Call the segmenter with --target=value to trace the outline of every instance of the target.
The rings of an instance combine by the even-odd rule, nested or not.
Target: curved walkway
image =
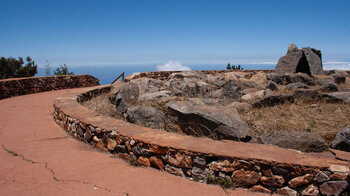
[[[52,116],[53,110],[52,104],[55,98],[76,89],[69,89],[22,96],[1,100],[0,101],[0,195],[82,195],[199,195],[263,195],[256,193],[248,192],[244,190],[224,190],[219,187],[194,182],[153,169],[148,168],[134,167],[119,159],[111,158],[109,154],[100,152],[87,145],[72,138],[55,123]]]

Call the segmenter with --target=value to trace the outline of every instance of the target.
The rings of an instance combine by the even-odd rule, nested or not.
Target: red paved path
[[[231,191],[225,191],[218,186],[212,186],[201,183],[197,183],[150,168],[133,167],[119,159],[111,158],[109,154],[96,151],[91,147],[68,136],[54,121],[52,117],[54,99],[73,89],[69,89],[22,96],[0,100],[0,195],[8,196],[13,195],[67,195],[71,196],[78,195],[165,195],[259,195],[259,194],[241,190]]]

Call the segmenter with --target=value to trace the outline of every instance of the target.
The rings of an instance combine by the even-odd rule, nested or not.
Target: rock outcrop
[[[334,140],[332,142],[332,148],[338,149],[341,150],[350,152],[350,126],[348,126],[337,133]]]
[[[290,73],[295,73],[299,72],[306,73],[310,75],[316,75],[323,74],[323,70],[322,61],[321,51],[313,48],[307,47],[308,48],[298,49],[296,45],[292,44],[288,47],[288,49],[287,54],[279,59],[278,63],[276,66],[275,71],[281,74]]]
[[[246,123],[241,119],[237,111],[231,108],[230,109],[220,108],[216,106],[209,106],[205,104],[198,100],[193,100],[189,101],[176,101],[170,102],[166,105],[168,108],[168,120],[175,125],[176,125],[185,133],[192,135],[213,137],[219,139],[230,139],[240,141],[249,141],[253,138],[248,133],[248,127]]]

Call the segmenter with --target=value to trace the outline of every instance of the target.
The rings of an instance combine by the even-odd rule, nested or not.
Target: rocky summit
[[[308,47],[300,49],[295,45],[294,44],[290,44],[288,48],[287,54],[279,59],[278,63],[275,69],[276,72],[281,74],[290,73],[296,73],[300,72],[309,74],[310,75],[318,75],[323,74],[322,58],[321,51],[313,48]]]

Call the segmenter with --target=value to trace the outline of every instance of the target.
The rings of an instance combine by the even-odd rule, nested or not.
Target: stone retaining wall
[[[71,94],[56,100],[54,104],[54,117],[57,123],[78,140],[88,143],[101,150],[113,154],[117,157],[121,158],[136,166],[152,167],[176,175],[188,178],[195,181],[217,184],[229,188],[244,187],[256,192],[275,193],[286,195],[336,195],[341,194],[349,195],[350,154],[344,152],[343,157],[349,157],[343,161],[328,157],[308,154],[293,150],[280,148],[275,146],[267,145],[243,143],[231,141],[218,141],[206,138],[197,138],[146,128],[108,117],[100,116],[80,105],[77,101],[86,101],[96,94],[108,92],[108,85],[101,88],[95,88],[90,91],[79,94]]]
[[[15,78],[0,80],[0,99],[4,99],[10,97],[22,95],[42,92],[47,91],[63,89],[71,88],[88,87],[99,85],[99,80],[92,76],[88,75],[69,75],[67,76],[59,76],[37,77],[19,78]]]

